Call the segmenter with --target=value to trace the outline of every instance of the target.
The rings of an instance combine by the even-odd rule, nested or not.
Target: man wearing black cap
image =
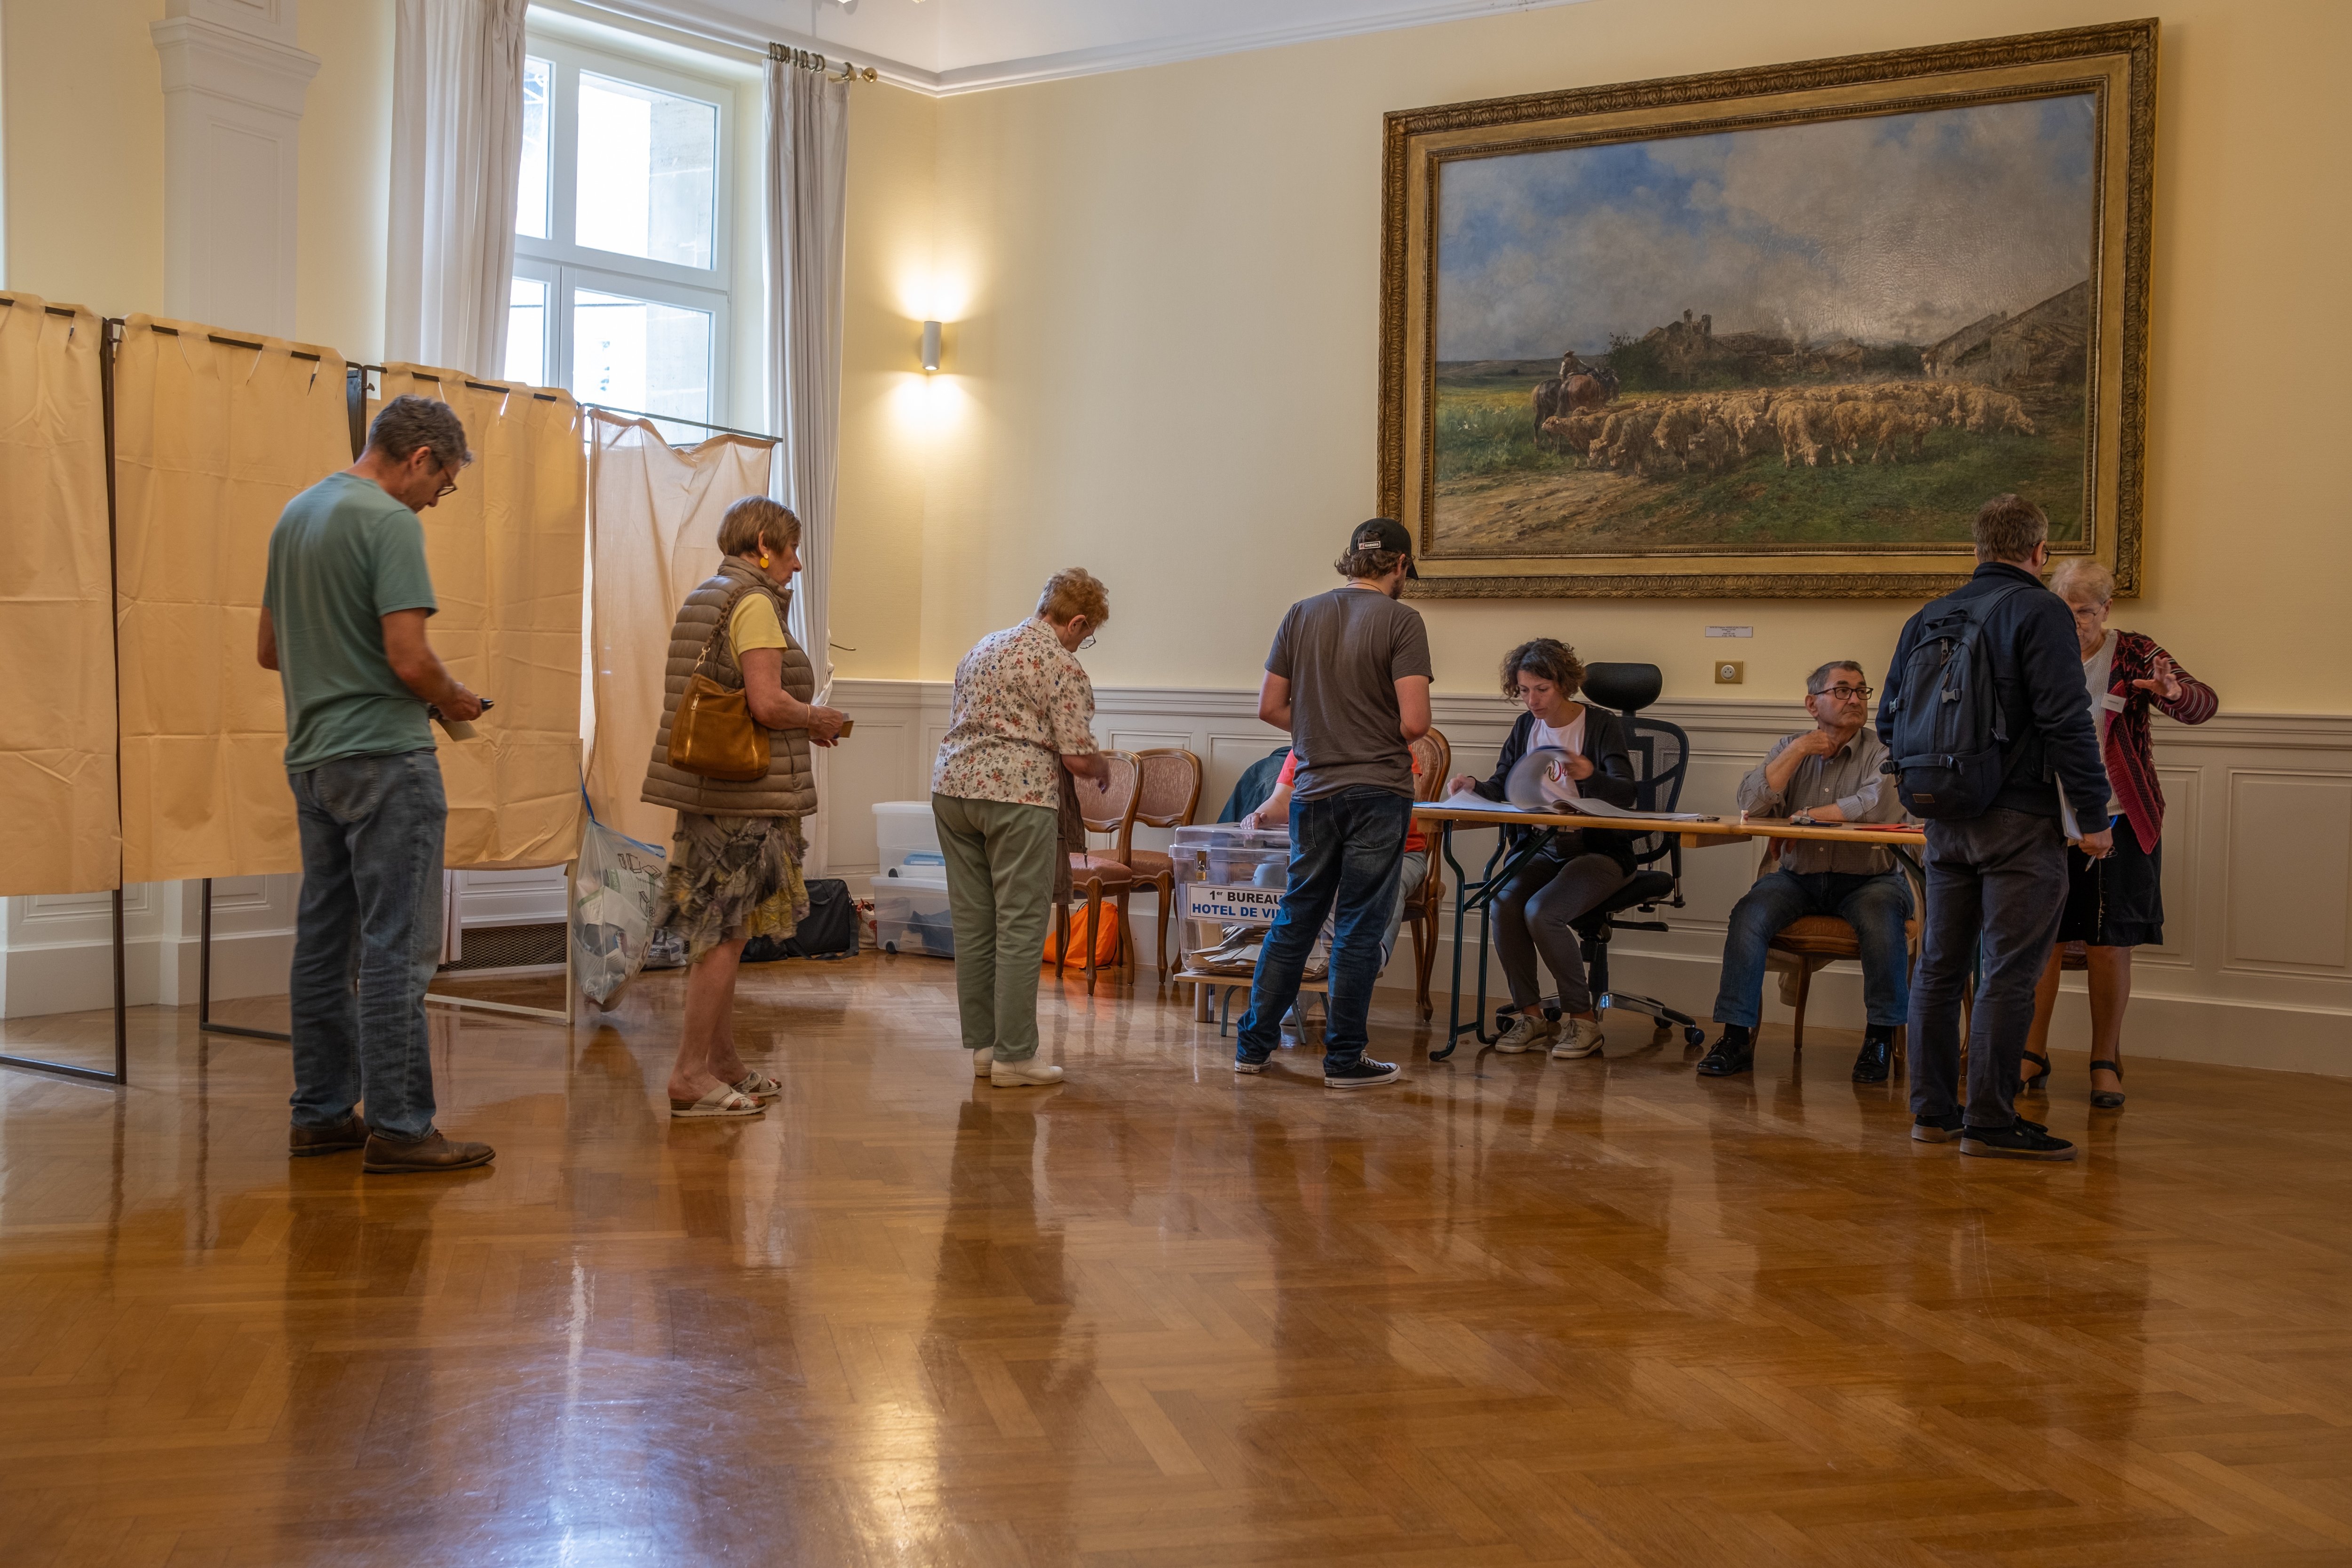
[[[1234,1071],[1259,1074],[1277,1042],[1278,1023],[1295,1002],[1307,954],[1337,902],[1336,931],[1330,964],[1324,1082],[1338,1089],[1395,1081],[1398,1067],[1366,1057],[1368,1012],[1386,919],[1394,900],[1413,795],[1411,743],[1430,730],[1431,662],[1422,617],[1399,601],[1405,580],[1416,577],[1408,532],[1392,519],[1373,519],[1357,528],[1337,566],[1347,585],[1294,605],[1283,619],[1265,666],[1258,714],[1265,721],[1290,732],[1299,759],[1289,816],[1290,858],[1286,892],[1254,973],[1250,1007],[1239,1028]]]

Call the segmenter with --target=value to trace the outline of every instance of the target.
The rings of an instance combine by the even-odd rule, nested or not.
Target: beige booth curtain
[[[581,821],[580,673],[586,476],[579,406],[568,394],[472,381],[457,372],[395,363],[384,371],[375,405],[404,394],[443,400],[458,413],[475,458],[453,494],[421,514],[438,610],[427,626],[432,646],[457,679],[495,702],[466,742],[436,734],[449,808],[445,864],[454,868],[560,866],[576,854]]]
[[[101,380],[102,323],[92,312],[22,294],[0,297],[0,667],[13,673],[0,708],[0,895],[98,891],[116,888],[121,863],[116,795],[116,706]]]
[[[590,630],[594,713],[589,792],[600,821],[631,837],[661,847],[671,841],[677,814],[639,800],[661,714],[669,635],[687,594],[717,571],[720,557],[716,542],[721,515],[737,499],[767,492],[775,443],[722,435],[682,449],[671,447],[646,421],[626,419],[598,410],[589,415],[593,600]]]
[[[247,337],[141,315],[127,321],[116,364],[116,455],[125,879],[138,881],[297,872],[300,864],[293,801],[283,769],[284,712],[278,678],[254,658],[269,535],[284,506],[296,493],[352,463],[344,360],[334,350]]]

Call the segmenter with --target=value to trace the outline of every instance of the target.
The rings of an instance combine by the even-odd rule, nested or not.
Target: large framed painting
[[[2051,516],[2053,551],[2108,563],[2125,595],[2139,591],[2157,23],[2147,21],[1398,112],[1386,116],[1380,466],[1381,505],[1420,542],[1418,596],[1919,596],[1943,591],[1970,572],[1969,519],[1987,497],[2014,490]]]

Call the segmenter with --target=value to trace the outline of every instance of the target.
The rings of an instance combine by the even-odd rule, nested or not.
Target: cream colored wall
[[[6,32],[5,102],[7,276],[10,287],[108,312],[162,309],[163,283],[163,108],[159,61],[147,26],[163,16],[163,0],[5,0],[0,23]]]
[[[1334,582],[1328,564],[1350,525],[1373,509],[1381,116],[1391,109],[1986,37],[2136,16],[2141,5],[2051,0],[1597,0],[1579,5],[945,100],[860,95],[852,232],[914,227],[931,192],[936,293],[953,299],[949,368],[920,399],[845,398],[843,537],[873,530],[872,547],[843,552],[839,640],[887,639],[917,565],[905,552],[904,474],[926,469],[919,673],[941,679],[975,636],[1019,617],[1051,568],[1083,562],[1110,583],[1115,619],[1088,667],[1106,685],[1251,686],[1282,605]],[[2330,0],[2176,0],[2161,42],[2147,595],[2119,618],[2164,640],[2237,710],[2352,711],[2343,662],[2307,656],[2352,574],[2352,530],[2333,462],[2352,402],[2329,332],[2352,221],[2345,152],[2352,114],[2335,78],[2352,47],[2352,8]],[[1482,690],[1501,648],[1536,632],[1567,637],[1591,656],[1658,662],[1671,695],[1784,696],[1822,658],[1853,655],[1879,667],[1909,605],[1872,602],[1426,603],[1441,689]],[[911,304],[892,331],[854,331],[845,384],[879,386],[910,363]],[[1717,650],[1748,662],[1748,686],[1725,693],[1707,675]],[[1751,623],[1753,641],[1707,642],[1705,625]],[[906,665],[904,649],[857,655],[860,673]],[[936,164],[919,161],[923,112],[936,116]],[[895,138],[884,167],[873,127]]]
[[[322,61],[309,89],[300,132],[296,336],[334,347],[350,359],[382,362],[383,343],[394,49],[394,0],[314,0],[299,9],[299,47]]]
[[[163,0],[5,0],[0,17],[6,33],[5,92],[8,268],[10,286],[114,314],[163,310],[163,110],[159,59],[148,29],[165,14]],[[356,357],[378,358],[382,346],[389,158],[393,0],[316,0],[299,11],[299,46],[322,60],[307,95],[300,135],[296,332]]]
[[[910,92],[877,85],[855,88],[850,96],[849,185],[839,481],[831,630],[836,675],[852,678],[908,679],[919,676],[926,492],[934,453],[922,431],[934,388],[918,370],[919,323],[934,308],[938,228],[932,173],[936,161],[937,104]]]

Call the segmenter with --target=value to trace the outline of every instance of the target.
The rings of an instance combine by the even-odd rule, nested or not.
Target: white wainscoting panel
[[[2229,897],[2225,910],[2228,962],[2231,969],[2340,975],[2347,973],[2347,935],[2352,933],[2352,773],[2231,770]]]

